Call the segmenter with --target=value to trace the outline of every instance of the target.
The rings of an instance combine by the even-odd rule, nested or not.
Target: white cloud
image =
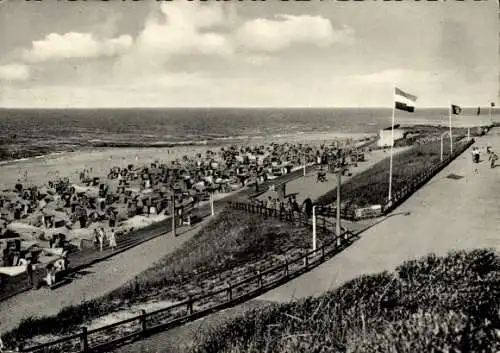
[[[128,35],[123,35],[116,38],[100,41],[94,38],[92,34],[86,33],[70,32],[62,35],[55,33],[48,34],[43,40],[32,42],[32,48],[24,53],[24,58],[29,61],[39,61],[56,60],[76,58],[95,58],[103,56],[112,56],[120,54],[127,50],[132,44],[132,38]]]
[[[138,36],[132,49],[117,62],[116,67],[120,74],[125,73],[131,74],[157,72],[163,69],[166,62],[174,56],[183,55],[216,56],[228,57],[233,55],[233,48],[227,34],[220,31],[209,30],[215,26],[222,30],[231,22],[219,4],[204,5],[194,2],[186,2],[173,2],[161,5],[159,13],[152,14],[146,22],[143,30]]]
[[[260,18],[246,22],[236,33],[236,38],[239,45],[246,49],[251,50],[274,52],[282,50],[287,48],[294,44],[311,44],[320,47],[327,47],[335,43],[348,42],[352,41],[354,32],[350,27],[344,27],[339,30],[334,30],[329,20],[319,16],[302,15],[298,16],[288,15],[277,15],[275,20],[271,20]]]
[[[30,71],[28,66],[21,64],[9,64],[0,66],[0,81],[23,81],[27,80],[30,76]]]

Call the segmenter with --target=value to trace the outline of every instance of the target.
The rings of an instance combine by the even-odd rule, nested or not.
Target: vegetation
[[[208,223],[204,228],[180,248],[167,256],[154,266],[141,274],[133,281],[103,297],[88,301],[79,305],[65,308],[58,314],[52,317],[32,318],[25,320],[14,330],[6,334],[2,338],[5,344],[9,346],[37,335],[51,334],[58,335],[71,333],[82,324],[92,319],[112,312],[123,306],[154,299],[181,300],[187,297],[186,293],[193,288],[210,288],[231,277],[233,270],[249,265],[256,264],[273,256],[278,256],[310,247],[309,237],[303,236],[311,230],[255,214],[250,214],[237,210],[228,209],[222,212]],[[202,282],[213,282],[203,287]]]
[[[374,275],[364,275],[348,282],[338,289],[318,297],[285,304],[276,304],[259,310],[255,310],[228,321],[202,334],[194,346],[193,353],[314,352],[397,352],[401,353],[428,352],[497,352],[500,348],[500,258],[491,250],[479,250],[454,252],[445,257],[430,255],[422,259],[405,262],[392,273],[385,272]]]
[[[384,204],[388,195],[388,191],[390,161],[388,157],[376,164],[372,167],[354,176],[340,187],[343,201],[346,208],[362,207],[370,205]],[[393,155],[393,163],[392,186],[393,191],[399,190],[412,183],[413,179],[425,171],[435,167],[440,161],[440,141],[426,144],[417,145],[405,151]],[[336,199],[336,189],[330,191],[318,198],[317,203],[325,205],[333,203]],[[444,145],[444,149],[443,154],[445,158],[449,155],[449,145]]]

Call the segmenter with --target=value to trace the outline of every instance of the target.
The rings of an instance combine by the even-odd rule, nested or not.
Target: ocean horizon
[[[164,143],[213,143],[218,141],[237,140],[319,132],[347,134],[376,134],[379,130],[391,126],[392,108],[74,108],[70,109],[56,108],[29,109],[21,108],[0,108],[0,137],[5,141],[15,139],[23,139],[35,141],[70,142],[83,144],[94,141],[135,142],[150,143],[160,141]],[[421,108],[412,113],[396,111],[396,124],[407,125],[429,124],[434,125],[448,125],[449,112],[447,108]],[[453,126],[476,126],[489,124],[488,108],[481,108],[481,115],[476,115],[477,108],[464,108],[461,116],[453,116]],[[498,113],[495,109],[492,113],[492,120],[498,118]]]

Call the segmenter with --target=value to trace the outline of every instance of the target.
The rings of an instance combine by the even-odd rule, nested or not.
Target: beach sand
[[[221,146],[182,146],[154,148],[100,148],[70,152],[65,152],[9,162],[0,165],[0,190],[13,189],[19,178],[24,185],[41,185],[58,177],[68,177],[72,183],[79,183],[79,171],[92,168],[90,175],[104,177],[112,166],[126,167],[129,163],[138,166],[148,164],[157,160],[161,162],[169,162],[177,159],[181,159],[184,155],[193,156],[198,153],[204,154],[207,150],[220,151]],[[352,139],[362,138],[371,135],[365,134],[323,133],[307,133],[292,135],[275,135],[275,137],[262,139],[252,138],[242,145],[268,144],[272,142],[281,143],[301,143],[305,141],[310,144],[330,143],[335,139],[354,138]]]
[[[59,177],[68,177],[72,183],[79,183],[79,171],[92,168],[90,175],[104,177],[112,166],[126,167],[129,163],[138,166],[148,164],[155,161],[166,162],[172,161],[185,155],[193,156],[197,153],[204,153],[208,150],[216,150],[207,146],[178,146],[169,148],[103,148],[55,154],[15,161],[0,165],[0,173],[2,177],[0,181],[0,190],[12,189],[19,178],[23,184],[41,185],[46,183],[50,180]],[[25,180],[25,172],[27,172],[27,184]]]

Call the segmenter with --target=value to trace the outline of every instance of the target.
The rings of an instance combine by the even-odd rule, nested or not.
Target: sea
[[[180,144],[243,140],[252,137],[284,137],[291,135],[324,132],[346,134],[375,134],[381,129],[391,126],[392,108],[382,108],[234,108],[159,108],[157,109],[0,109],[0,137],[3,141],[21,138],[26,141],[72,141],[83,143],[100,141],[145,142]],[[448,125],[448,109],[437,108],[417,109],[414,114],[396,110],[395,123],[403,125],[427,124],[436,125]],[[477,108],[464,108],[461,116],[453,116],[453,126],[473,126],[489,124],[488,108],[481,108],[481,114],[477,116]],[[499,113],[493,110],[492,117],[498,118]]]

